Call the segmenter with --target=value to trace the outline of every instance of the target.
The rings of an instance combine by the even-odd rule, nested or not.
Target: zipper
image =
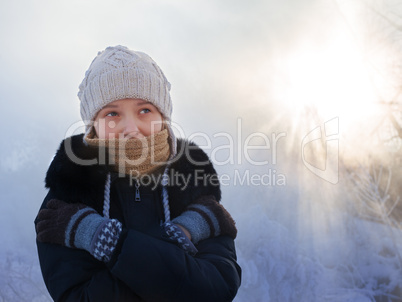
[[[138,180],[136,180],[136,184],[135,185],[136,189],[135,196],[135,201],[139,202],[140,201],[141,201],[139,186],[140,188],[140,184]]]

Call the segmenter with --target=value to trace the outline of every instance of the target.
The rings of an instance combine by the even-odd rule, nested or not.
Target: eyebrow
[[[142,100],[141,101],[136,104],[139,105],[152,104],[148,101]]]
[[[151,102],[143,100],[142,100],[135,105],[140,106],[149,104],[153,104]],[[101,110],[109,108],[116,108],[120,107],[118,105],[108,104],[104,106]]]
[[[118,106],[117,105],[109,104],[107,105],[105,105],[102,109],[102,110],[106,108],[117,108]]]

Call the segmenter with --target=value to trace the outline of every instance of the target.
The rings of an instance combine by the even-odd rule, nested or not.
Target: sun
[[[276,92],[276,98],[287,106],[291,114],[298,115],[307,108],[313,108],[323,120],[338,117],[345,129],[359,122],[368,120],[378,112],[378,97],[370,75],[368,64],[358,48],[352,38],[344,34],[339,34],[327,39],[326,43],[319,44],[306,41],[296,46],[280,60],[279,74]]]

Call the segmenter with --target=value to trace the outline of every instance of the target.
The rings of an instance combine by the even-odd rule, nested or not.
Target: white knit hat
[[[153,104],[162,114],[167,124],[171,141],[172,155],[176,154],[176,140],[170,125],[172,110],[172,104],[169,91],[171,86],[162,71],[153,59],[143,52],[133,51],[124,46],[107,47],[104,51],[100,51],[91,64],[89,68],[86,72],[85,77],[79,87],[78,96],[81,102],[80,107],[81,116],[86,126],[86,135],[92,130],[92,123],[98,112],[106,105],[116,100],[128,98],[137,98],[145,100]]]

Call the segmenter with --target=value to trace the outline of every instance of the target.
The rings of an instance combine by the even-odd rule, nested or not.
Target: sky
[[[10,3],[3,1],[0,5],[2,51],[0,55],[1,71],[1,98],[9,111],[10,116],[1,122],[5,125],[18,124],[5,136],[14,141],[6,147],[14,154],[21,152],[20,144],[41,149],[41,155],[51,157],[52,151],[43,149],[43,143],[56,142],[66,135],[66,129],[80,120],[77,93],[79,84],[96,53],[110,45],[120,44],[148,53],[161,66],[172,85],[173,119],[187,131],[186,136],[201,129],[210,133],[217,130],[232,131],[236,128],[238,116],[243,119],[243,127],[249,127],[250,131],[272,131],[272,123],[305,104],[307,99],[319,100],[330,97],[334,104],[345,95],[335,91],[327,79],[317,83],[328,70],[337,68],[334,80],[347,77],[343,85],[359,77],[361,70],[345,73],[345,69],[353,64],[356,56],[350,30],[345,25],[342,9],[347,6],[343,2],[306,0],[277,2],[273,1],[194,1],[187,5],[180,1],[119,1],[112,2],[106,1],[76,1],[65,3],[50,1],[17,1]],[[18,158],[8,151],[1,164],[11,171],[23,165],[10,158]],[[22,161],[35,161],[27,154],[21,154]],[[208,123],[202,123],[204,116],[208,116]],[[358,85],[363,86],[368,83],[363,80]],[[310,91],[317,91],[311,97]]]
[[[402,11],[395,1],[332,1],[328,0],[244,1],[117,0],[113,1],[75,0],[70,1],[23,0],[0,2],[0,101],[5,110],[0,121],[4,139],[0,141],[0,228],[11,228],[16,231],[1,233],[8,248],[0,250],[5,255],[17,249],[35,259],[33,220],[46,193],[43,182],[47,168],[61,140],[70,134],[80,131],[78,87],[97,52],[114,45],[123,45],[149,54],[160,66],[172,85],[173,121],[182,129],[181,136],[190,137],[206,149],[215,162],[219,173],[229,175],[232,181],[223,187],[223,202],[241,226],[248,226],[247,222],[259,209],[286,222],[291,232],[297,227],[289,222],[296,218],[303,225],[297,212],[285,211],[280,203],[310,195],[299,188],[311,179],[318,180],[321,190],[333,193],[334,185],[317,177],[301,160],[303,141],[316,127],[324,127],[325,122],[336,121],[341,132],[347,129],[347,142],[353,142],[381,122],[380,107],[375,103],[380,99],[389,99],[393,92],[393,79],[386,71],[394,62],[397,50],[389,34],[387,40],[375,26],[377,19],[367,17],[367,10]],[[246,170],[257,176],[271,173],[269,184],[240,186],[233,183],[236,171],[243,176]],[[303,110],[315,106],[318,113],[310,116]],[[313,157],[305,157],[313,166],[323,165]],[[338,152],[357,154],[341,144]],[[260,149],[244,150],[246,145],[266,146]],[[275,228],[279,226],[261,219],[261,224]],[[227,145],[232,146],[221,151],[213,149],[223,144]],[[285,180],[285,186],[275,186],[282,176]],[[307,180],[300,181],[300,175],[307,175]],[[268,199],[276,199],[278,203],[267,203]]]

